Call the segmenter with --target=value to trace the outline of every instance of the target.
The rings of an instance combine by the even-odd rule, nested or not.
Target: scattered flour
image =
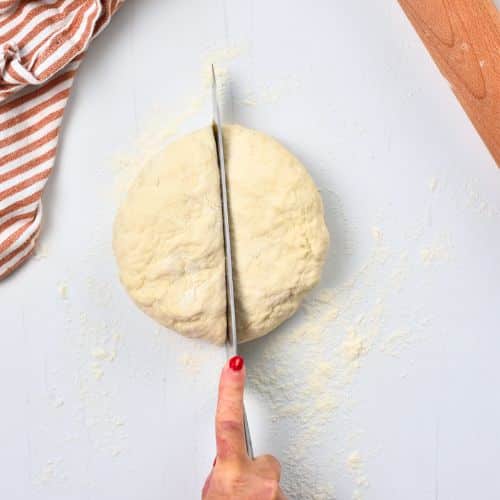
[[[428,246],[425,247],[420,250],[420,255],[422,262],[426,265],[430,265],[440,261],[450,261],[451,253],[451,245],[449,237],[445,238],[442,238]]]
[[[416,340],[409,330],[405,329],[399,329],[394,332],[386,337],[380,346],[380,351],[385,353],[391,356],[396,357],[400,355],[402,351],[405,347],[410,347]]]
[[[89,294],[91,295],[93,299],[95,304],[101,307],[108,307],[111,305],[112,299],[111,285],[109,283],[97,280],[97,279],[91,276],[87,278],[87,286]]]
[[[353,364],[357,367],[359,367],[360,358],[366,351],[362,337],[358,334],[356,330],[352,328],[350,328],[345,339],[342,343],[342,352],[344,357],[346,361]]]
[[[359,451],[354,451],[349,454],[349,455],[347,459],[347,463],[349,468],[352,472],[357,471],[361,468],[362,464],[362,460]]]
[[[119,354],[121,347],[122,339],[117,320],[93,320],[87,312],[81,311],[76,303],[65,301],[66,322],[71,342],[76,358],[76,371],[75,382],[79,403],[76,408],[70,407],[63,402],[58,405],[58,400],[54,398],[54,406],[59,407],[65,406],[60,411],[68,411],[76,417],[76,429],[81,428],[80,432],[67,436],[66,441],[72,441],[84,438],[90,442],[96,451],[112,457],[119,457],[128,447],[128,438],[125,428],[125,419],[117,414],[113,407],[114,396],[111,389],[113,386],[106,382],[106,374]],[[100,290],[108,288],[96,279],[88,279],[89,290]],[[101,304],[98,293],[96,297],[91,293],[96,305]]]
[[[248,93],[237,103],[247,106],[256,106],[262,104],[273,104],[279,101],[283,97],[294,93],[299,87],[299,81],[296,75],[292,75],[281,79],[271,84],[267,84],[260,86],[254,91]]]
[[[60,408],[64,406],[64,400],[61,398],[58,397],[53,400],[53,406],[56,408]]]
[[[355,485],[352,495],[353,500],[361,500],[363,497],[363,492],[369,487],[369,483],[367,478],[364,472],[363,465],[363,461],[359,451],[355,450],[350,453],[347,458],[347,466],[350,473],[353,476]]]
[[[67,300],[68,298],[68,286],[66,282],[60,282],[57,287],[58,292],[60,297],[64,300]]]
[[[500,206],[496,200],[495,203],[486,200],[480,193],[480,189],[477,181],[471,180],[466,182],[464,186],[465,196],[465,206],[474,212],[487,217],[493,217],[500,218]]]
[[[383,240],[383,234],[380,228],[376,226],[375,226],[373,227],[372,228],[372,236],[375,241],[379,242]]]
[[[48,460],[42,467],[38,474],[33,478],[34,484],[39,486],[46,487],[56,483],[61,483],[66,481],[67,479],[66,473],[64,472],[63,461],[61,457],[56,459]]]
[[[258,393],[272,413],[271,420],[274,425],[290,427],[287,447],[282,456],[284,484],[287,495],[292,499],[332,499],[336,497],[330,486],[332,473],[319,469],[310,459],[312,450],[325,449],[325,439],[333,439],[326,431],[336,419],[349,417],[355,402],[352,398],[350,387],[364,369],[363,359],[377,356],[377,352],[386,352],[396,356],[417,337],[423,327],[418,321],[411,325],[412,330],[405,324],[392,331],[386,326],[387,312],[391,302],[405,284],[410,266],[408,251],[392,251],[380,238],[363,266],[341,285],[320,289],[307,299],[297,317],[264,340],[266,347],[256,359],[252,359],[249,371],[249,387]],[[350,454],[348,460],[354,479],[353,498],[360,499],[369,486],[359,454]],[[333,445],[334,452],[330,459],[332,466],[345,464],[344,448],[359,439],[359,433],[347,443],[345,437],[337,436]]]
[[[35,247],[34,258],[36,260],[42,260],[46,259],[49,255],[49,246],[45,243],[40,243]]]
[[[112,350],[108,351],[101,347],[97,347],[92,350],[92,357],[99,361],[112,361],[115,359],[116,355],[116,351]]]
[[[194,354],[189,353],[185,353],[181,355],[181,362],[183,366],[191,375],[195,375],[199,374],[201,367],[203,361],[201,357]]]

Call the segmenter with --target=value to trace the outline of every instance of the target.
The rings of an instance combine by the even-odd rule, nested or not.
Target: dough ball
[[[145,168],[133,184],[116,218],[113,244],[122,282],[132,298],[141,309],[162,324],[186,336],[202,338],[218,344],[224,343],[226,336],[226,308],[224,246],[222,228],[222,214],[216,148],[211,127],[207,127],[172,143]],[[298,308],[304,296],[319,280],[329,242],[320,195],[308,173],[296,158],[275,140],[261,133],[236,125],[228,125],[223,130],[230,205],[238,334],[241,343],[267,334],[292,315]]]

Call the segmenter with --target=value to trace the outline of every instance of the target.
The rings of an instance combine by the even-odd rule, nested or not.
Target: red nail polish
[[[235,356],[230,359],[229,364],[230,368],[234,371],[241,371],[244,365],[244,359],[240,356]]]

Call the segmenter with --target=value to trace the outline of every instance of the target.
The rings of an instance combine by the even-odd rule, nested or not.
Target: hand
[[[230,359],[223,369],[220,381],[218,402],[216,416],[216,436],[217,454],[213,468],[206,481],[202,494],[203,500],[286,500],[279,486],[281,470],[280,464],[274,457],[267,455],[251,460],[246,451],[243,418],[244,420],[243,397],[245,378],[245,370],[243,358],[237,356]]]

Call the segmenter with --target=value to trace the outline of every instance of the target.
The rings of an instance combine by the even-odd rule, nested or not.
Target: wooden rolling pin
[[[400,4],[430,53],[441,72],[449,82],[456,96],[496,161],[500,168],[500,14],[492,0],[398,0]]]

